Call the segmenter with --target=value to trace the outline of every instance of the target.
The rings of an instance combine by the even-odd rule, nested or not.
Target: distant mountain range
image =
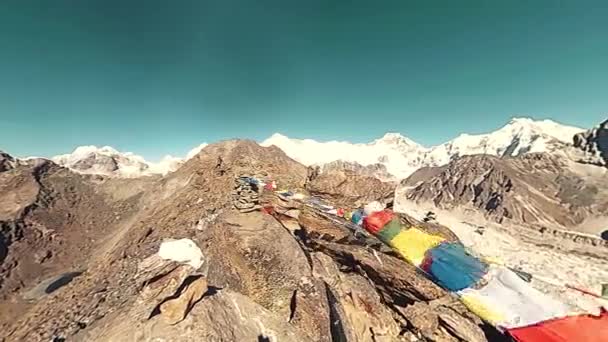
[[[292,139],[277,132],[261,143],[262,147],[274,145],[282,149],[288,156],[305,165],[322,165],[338,161],[359,164],[366,167],[381,168],[382,178],[387,178],[387,174],[397,179],[403,179],[422,167],[447,165],[452,160],[462,155],[485,154],[502,157],[521,155],[530,152],[550,152],[558,150],[573,143],[573,136],[585,132],[582,128],[565,125],[549,120],[534,120],[526,118],[514,118],[503,127],[490,133],[474,135],[463,134],[445,143],[431,147],[425,147],[398,133],[387,133],[382,137],[369,143],[352,143],[344,141],[335,141],[321,142],[310,139]],[[195,148],[184,158],[167,156],[157,163],[148,162],[142,157],[129,152],[120,152],[111,147],[80,146],[71,153],[57,156],[52,158],[54,162],[81,173],[110,175],[124,177],[136,177],[144,175],[163,174],[174,171],[187,160],[198,153],[207,144],[202,144]]]
[[[445,143],[431,147],[425,147],[397,133],[388,133],[383,137],[367,144],[354,144],[347,142],[332,141],[328,142],[319,142],[308,139],[291,139],[280,134],[275,134],[263,142],[263,146],[275,145],[285,151],[289,156],[306,165],[331,163],[336,160],[359,163],[364,166],[378,163],[384,165],[389,173],[400,179],[405,178],[422,167],[447,165],[451,160],[463,155],[484,154],[502,157],[507,156],[516,156],[530,152],[549,152],[557,150],[567,144],[572,144],[574,135],[583,132],[582,128],[563,125],[550,120],[535,121],[527,118],[515,118],[503,127],[491,133],[475,135],[463,134]]]
[[[143,157],[129,152],[120,152],[109,146],[100,147],[92,146],[79,146],[71,153],[57,156],[50,158],[56,163],[79,173],[109,175],[130,178],[157,174],[164,175],[170,172],[174,171],[186,161],[196,155],[207,144],[201,144],[190,151],[185,158],[181,158],[170,156],[165,156],[160,162],[156,163],[146,161]]]

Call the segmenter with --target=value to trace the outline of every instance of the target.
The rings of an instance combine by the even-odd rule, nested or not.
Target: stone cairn
[[[249,181],[247,176],[242,176],[235,179],[235,186],[232,192],[233,203],[234,207],[242,213],[246,213],[261,209],[260,200],[259,198],[261,189],[260,185]]]

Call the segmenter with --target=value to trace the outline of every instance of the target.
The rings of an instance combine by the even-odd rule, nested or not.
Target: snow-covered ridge
[[[386,166],[387,170],[398,178],[405,178],[420,167],[431,166],[437,166],[447,164],[452,158],[463,155],[480,154],[489,154],[499,156],[515,156],[530,152],[551,152],[571,143],[574,135],[583,131],[581,128],[564,125],[550,120],[534,120],[526,118],[514,118],[505,126],[491,133],[474,135],[463,134],[445,143],[431,147],[425,147],[397,133],[388,133],[381,138],[365,144],[355,144],[343,141],[335,141],[321,142],[309,139],[292,139],[280,134],[276,133],[261,143],[264,146],[276,145],[292,158],[306,165],[320,165],[338,160],[358,163],[365,166],[371,164],[380,163]]]
[[[346,141],[333,141],[321,142],[310,139],[292,139],[277,132],[261,143],[262,146],[276,145],[292,158],[306,165],[321,165],[337,161],[355,162],[364,166],[379,164],[384,165],[389,173],[399,179],[405,178],[421,167],[444,165],[457,156],[475,154],[489,154],[499,156],[515,156],[529,152],[551,152],[572,142],[574,135],[585,130],[579,128],[560,124],[550,120],[534,120],[526,118],[515,118],[503,127],[491,133],[474,135],[463,134],[445,143],[431,147],[425,147],[398,133],[387,133],[382,137],[367,143],[353,143]],[[71,153],[57,156],[51,159],[57,163],[80,173],[109,175],[123,177],[136,177],[157,174],[163,175],[175,170],[187,160],[199,153],[208,144],[204,143],[192,149],[185,158],[166,156],[157,163],[149,162],[137,154],[118,151],[112,147],[80,146]]]
[[[164,157],[158,162],[148,162],[142,156],[129,152],[121,152],[109,146],[98,147],[96,146],[78,146],[72,153],[60,155],[50,158],[56,163],[77,172],[87,174],[97,174],[121,177],[136,177],[159,174],[164,175],[170,172],[174,171],[186,161],[196,155],[207,144],[201,144],[189,152],[185,158],[181,158],[168,155]]]

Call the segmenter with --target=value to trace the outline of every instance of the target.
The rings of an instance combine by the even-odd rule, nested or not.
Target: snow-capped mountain
[[[491,133],[474,135],[463,134],[445,143],[431,147],[425,147],[398,133],[389,133],[369,143],[352,143],[345,141],[336,141],[320,142],[309,139],[292,139],[277,132],[262,142],[262,146],[276,145],[292,158],[306,165],[322,165],[336,161],[357,163],[363,166],[382,164],[389,173],[398,179],[405,178],[421,167],[430,166],[440,166],[459,156],[477,154],[488,154],[498,156],[515,156],[529,152],[551,152],[560,149],[573,141],[573,136],[585,130],[579,128],[560,124],[550,120],[534,120],[526,118],[515,118],[503,127]],[[164,174],[174,171],[186,161],[200,152],[208,144],[204,143],[194,148],[183,158],[167,156],[157,163],[148,162],[141,156],[128,152],[120,152],[111,147],[82,146],[75,149],[72,153],[53,157],[52,161],[81,173],[109,175],[123,177],[136,177],[155,174]]]
[[[364,166],[379,163],[385,165],[389,173],[396,176],[412,173],[421,166],[423,156],[426,149],[422,146],[396,133],[388,133],[383,137],[367,144],[360,143],[356,144],[344,141],[319,142],[309,139],[291,139],[283,135],[276,133],[261,143],[262,146],[274,145],[280,148],[290,157],[306,165],[320,165],[339,160],[358,163]]]
[[[81,146],[76,148],[72,153],[56,156],[51,159],[56,163],[77,172],[87,174],[97,174],[121,177],[136,177],[159,174],[163,175],[175,170],[186,161],[194,156],[203,148],[208,144],[201,144],[190,151],[185,158],[174,157],[169,155],[162,158],[159,162],[155,163],[146,161],[143,157],[130,152],[121,152],[109,146],[98,147],[96,146]]]
[[[318,142],[310,139],[291,139],[283,135],[276,133],[261,143],[265,146],[276,145],[292,158],[306,165],[320,165],[337,160],[356,162],[362,165],[368,165],[378,163],[385,165],[389,173],[399,178],[405,178],[419,168],[427,166],[438,166],[446,164],[453,158],[464,155],[481,154],[488,154],[498,156],[515,156],[529,152],[550,152],[571,143],[574,135],[584,130],[580,128],[563,125],[550,120],[541,120],[537,121],[526,118],[515,118],[503,127],[491,133],[474,135],[463,134],[452,140],[437,146],[427,148],[397,133],[388,133],[381,138],[366,144],[357,144],[341,141]]]
[[[81,146],[76,148],[73,152],[69,154],[59,155],[52,158],[55,163],[81,173],[92,174],[113,175],[127,177],[134,177],[151,173],[149,165],[143,157],[128,152],[124,153],[120,152],[109,146],[98,147],[96,146]]]
[[[499,156],[515,156],[530,152],[550,152],[563,145],[572,143],[574,135],[585,130],[580,128],[563,125],[550,120],[541,120],[537,121],[527,118],[514,118],[505,126],[491,133],[475,135],[463,134],[452,140],[430,149],[426,156],[427,163],[431,166],[437,166],[447,164],[453,158],[461,155],[484,154]]]

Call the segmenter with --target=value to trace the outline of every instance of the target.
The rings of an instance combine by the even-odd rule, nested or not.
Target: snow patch
[[[161,243],[158,254],[162,259],[175,261],[176,262],[190,265],[196,270],[201,267],[204,261],[204,257],[202,252],[198,246],[191,239],[183,238],[185,239],[165,241]]]
[[[186,161],[194,157],[204,148],[208,145],[207,143],[203,143],[190,150],[187,154],[185,159]]]

